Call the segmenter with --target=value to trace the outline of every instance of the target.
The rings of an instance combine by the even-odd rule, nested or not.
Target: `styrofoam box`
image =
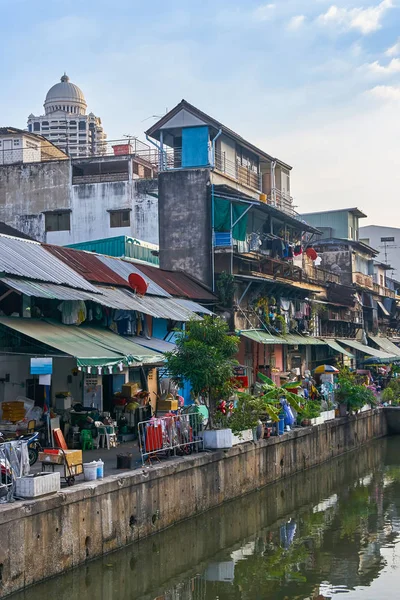
[[[59,398],[55,397],[55,408],[59,410],[67,410],[71,408],[72,400],[71,396],[67,396],[65,397]]]
[[[219,430],[205,430],[203,433],[203,439],[205,448],[212,449],[223,449],[232,447],[232,429],[221,429]]]
[[[55,472],[53,473],[39,473],[34,475],[30,475],[16,479],[16,494],[14,495],[24,498],[33,498],[49,494],[54,493],[60,490],[60,472]]]
[[[238,433],[237,435],[232,434],[232,446],[247,442],[253,442],[253,433],[252,429],[242,430],[239,435]]]

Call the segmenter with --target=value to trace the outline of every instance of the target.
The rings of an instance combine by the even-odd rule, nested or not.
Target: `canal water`
[[[268,487],[155,535],[148,539],[10,597],[14,600],[42,600],[48,598],[59,600],[320,600],[328,599],[379,600],[400,598],[400,436],[380,440],[321,466]]]

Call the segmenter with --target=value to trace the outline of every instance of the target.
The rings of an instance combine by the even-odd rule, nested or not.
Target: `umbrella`
[[[315,368],[314,372],[315,374],[332,373],[338,373],[339,371],[338,369],[330,365],[321,365],[316,368]]]

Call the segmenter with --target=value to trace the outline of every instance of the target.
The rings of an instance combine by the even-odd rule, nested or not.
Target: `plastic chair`
[[[86,450],[90,449],[91,450],[95,448],[95,444],[92,435],[91,431],[87,430],[82,430],[81,433],[81,440],[82,450]]]
[[[107,427],[103,425],[98,427],[98,431],[99,447],[110,449],[110,435],[107,431]]]

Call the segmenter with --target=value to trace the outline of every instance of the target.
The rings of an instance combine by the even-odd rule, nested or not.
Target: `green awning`
[[[387,338],[378,336],[368,335],[369,338],[381,349],[391,355],[400,356],[400,348]]]
[[[240,335],[247,338],[252,340],[266,345],[272,344],[287,344],[286,340],[282,337],[275,336],[271,334],[264,330],[244,330],[240,331]]]
[[[287,334],[284,336],[288,344],[293,345],[326,345],[325,341],[313,336],[303,336],[295,334]]]
[[[246,235],[248,215],[247,214],[242,217],[243,213],[247,210],[248,205],[235,202],[226,199],[215,197],[214,202],[214,229],[218,232],[230,232],[232,224],[236,223],[233,228],[232,235],[234,239],[241,241],[246,241]]]
[[[0,324],[9,328],[63,353],[76,358],[78,366],[83,368],[92,367],[112,367],[121,364],[125,366],[138,366],[144,364],[152,364],[165,362],[162,354],[142,347],[108,330],[93,327],[77,326],[68,326],[51,320],[29,319],[6,317],[0,317]]]
[[[353,339],[337,339],[337,341],[352,348],[361,352],[365,355],[371,356],[382,359],[389,360],[394,360],[399,358],[399,356],[394,355],[391,353],[384,352],[365,345],[358,341]]]
[[[246,337],[255,341],[266,345],[273,344],[302,345],[325,345],[325,342],[313,336],[303,336],[295,334],[287,334],[284,336],[276,336],[264,330],[244,330],[240,332],[240,336]]]
[[[331,348],[337,352],[343,354],[343,355],[353,359],[354,357],[355,359],[355,355],[351,353],[338,344],[335,340],[327,338],[324,338],[325,343]]]

